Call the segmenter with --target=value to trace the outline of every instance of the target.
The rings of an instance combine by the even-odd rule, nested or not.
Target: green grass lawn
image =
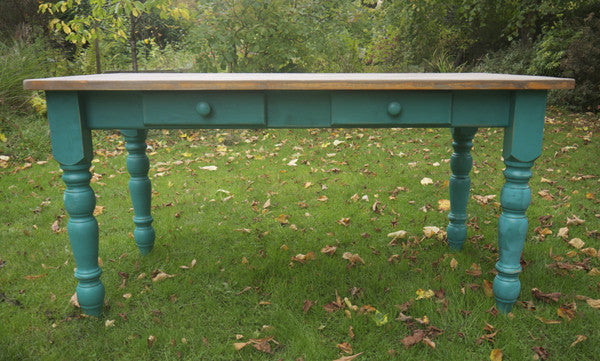
[[[151,131],[149,135],[154,225],[157,237],[153,252],[142,258],[135,245],[123,141],[120,135],[95,131],[94,189],[96,193],[106,304],[102,319],[82,317],[80,309],[69,305],[76,283],[72,273],[75,265],[66,234],[67,219],[61,198],[64,188],[58,163],[48,157],[47,125],[40,118],[19,121],[21,136],[9,132],[1,153],[12,155],[0,173],[0,360],[142,359],[237,360],[332,360],[362,352],[355,360],[489,360],[493,349],[501,349],[505,360],[589,360],[597,358],[600,347],[600,310],[589,306],[584,297],[600,300],[600,259],[595,253],[600,247],[600,123],[596,114],[566,114],[553,110],[548,114],[543,153],[533,169],[529,230],[523,256],[522,293],[510,316],[494,313],[494,300],[484,285],[492,281],[498,252],[496,234],[500,191],[503,184],[501,150],[503,133],[500,129],[480,129],[474,141],[468,239],[461,253],[451,252],[443,236],[448,212],[438,202],[448,198],[449,160],[452,153],[450,131],[443,129],[384,129]],[[423,329],[435,346],[420,342],[406,348],[401,341]],[[534,287],[544,293],[561,292],[557,301],[544,302],[531,294]],[[441,227],[441,234],[428,238],[424,236],[423,226]],[[236,350],[235,344],[263,338],[269,340]],[[386,235],[403,229],[408,235],[394,242]],[[434,297],[417,299],[417,290],[435,290]],[[354,266],[341,255],[347,252],[361,256]],[[586,243],[580,250],[566,243],[576,237]],[[173,276],[153,283],[152,276],[161,271]],[[332,256],[321,252],[325,245],[338,247]],[[423,177],[432,178],[433,184],[421,185]],[[293,260],[308,254],[306,263]],[[401,311],[411,319],[398,320]],[[573,223],[573,215],[586,222]],[[216,165],[216,170],[200,169]]]

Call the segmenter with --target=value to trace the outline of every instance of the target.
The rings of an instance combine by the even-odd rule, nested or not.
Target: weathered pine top
[[[549,77],[479,73],[114,73],[108,74],[87,75],[24,80],[25,90],[81,90],[85,91],[102,90],[278,90],[495,90],[527,90],[572,89],[574,85],[574,79]]]

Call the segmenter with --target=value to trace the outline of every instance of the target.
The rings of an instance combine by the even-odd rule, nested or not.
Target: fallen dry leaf
[[[345,252],[342,256],[342,258],[347,260],[349,261],[349,265],[350,267],[354,266],[359,262],[363,264],[365,264],[364,260],[357,254],[353,254],[350,252]]]
[[[289,224],[289,220],[290,216],[282,214],[281,214],[277,217],[275,217],[275,220],[279,222],[279,223],[283,225],[284,224]]]
[[[388,237],[395,238],[405,238],[407,234],[408,233],[404,230],[400,230],[398,231],[392,232],[387,234]]]
[[[416,300],[423,299],[428,299],[434,296],[435,295],[434,291],[430,289],[426,290],[426,291],[420,288],[416,291],[417,296]]]
[[[341,219],[336,222],[339,224],[348,227],[350,223],[350,218],[348,217],[342,217]]]
[[[481,268],[478,264],[474,263],[473,262],[470,268],[471,269],[466,270],[465,273],[474,277],[478,277],[481,276],[482,273]]]
[[[600,299],[592,299],[590,298],[586,300],[586,303],[590,306],[595,309],[600,309]]]
[[[47,274],[43,273],[45,274],[33,275],[29,275],[23,276],[24,279],[29,280],[33,280],[42,278],[46,276]]]
[[[311,251],[306,254],[302,254],[300,253],[296,255],[291,257],[291,260],[294,261],[304,264],[305,263],[308,261],[315,259],[315,255],[314,252]]]
[[[338,344],[335,346],[341,350],[341,351],[346,353],[351,354],[353,353],[352,347],[349,343],[345,342],[343,342]]]
[[[318,197],[317,200],[318,201],[323,202],[325,202],[329,199],[328,198],[326,195],[322,195]]]
[[[114,327],[115,325],[115,320],[106,320],[105,322],[105,326],[106,328],[110,327]]]
[[[575,248],[580,249],[585,245],[585,242],[583,241],[579,238],[573,238],[567,243],[570,245]]]
[[[315,303],[312,301],[308,299],[307,298],[304,302],[303,307],[303,311],[306,315],[307,314],[309,310]]]
[[[503,357],[502,350],[496,348],[491,351],[490,358],[491,361],[502,361]]]
[[[324,253],[328,255],[332,255],[336,252],[337,248],[337,246],[333,246],[327,245],[321,249],[320,252]]]
[[[71,297],[69,302],[72,307],[80,308],[78,301],[77,293],[74,293]]]
[[[176,276],[177,275],[170,275],[162,271],[159,271],[152,279],[153,282],[156,282],[164,280],[168,278],[172,278]]]
[[[427,337],[424,337],[421,342],[433,349],[437,348],[436,347],[436,344],[432,340]]]
[[[491,282],[487,280],[483,280],[483,286],[484,294],[488,297],[493,297],[493,282]]]
[[[534,288],[531,291],[532,295],[537,299],[538,299],[547,303],[554,302],[558,302],[561,296],[561,292],[548,293],[544,293],[539,290],[540,289]]]
[[[561,227],[558,232],[557,236],[562,238],[564,239],[568,238],[569,228],[567,227]]]
[[[197,261],[196,259],[193,259],[190,264],[189,266],[187,265],[183,265],[179,267],[182,269],[190,269],[194,267],[196,265]]]
[[[575,215],[572,215],[572,218],[567,217],[567,220],[566,224],[567,226],[574,225],[580,225],[584,223],[586,221],[582,219],[581,219]]]
[[[425,336],[425,331],[420,329],[418,329],[414,331],[412,335],[409,335],[405,337],[401,340],[401,342],[405,347],[407,349],[414,345],[422,341]]]
[[[430,238],[436,234],[440,231],[440,229],[439,227],[431,226],[425,226],[424,228],[423,226],[423,231],[424,235],[428,238]]]
[[[539,346],[535,346],[531,348],[536,354],[539,359],[543,361],[547,359],[549,356],[549,354],[543,347]]]
[[[557,315],[562,318],[568,321],[571,321],[575,316],[575,310],[571,308],[565,307],[559,307],[557,310]]]
[[[426,185],[432,184],[434,183],[432,179],[427,177],[425,177],[421,179],[420,183],[425,186]]]
[[[333,360],[334,361],[351,361],[355,359],[357,357],[364,353],[365,352],[361,352],[359,353],[354,355],[348,356],[343,356],[337,359]]]
[[[446,199],[440,199],[442,200],[438,200],[438,210],[443,211],[449,211],[451,207],[450,206],[450,200]]]
[[[546,324],[559,324],[563,321],[557,320],[550,320],[537,316],[535,316],[535,318],[542,322]]]
[[[576,338],[576,340],[569,346],[572,347],[581,342],[587,340],[587,336],[583,335],[577,335]]]
[[[450,262],[450,267],[453,271],[457,269],[458,263],[455,258],[452,258]]]
[[[152,347],[152,346],[155,342],[156,341],[156,337],[152,335],[148,336],[147,340],[148,348]]]

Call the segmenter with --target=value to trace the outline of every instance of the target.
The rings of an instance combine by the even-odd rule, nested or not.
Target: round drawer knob
[[[196,107],[196,111],[202,116],[204,117],[208,116],[211,112],[212,110],[210,105],[206,102],[199,102]]]
[[[399,115],[402,109],[401,105],[397,102],[392,102],[388,104],[387,110],[388,114],[392,116],[396,116]]]

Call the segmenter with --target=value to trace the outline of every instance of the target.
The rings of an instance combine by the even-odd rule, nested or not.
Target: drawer
[[[178,92],[167,91],[163,92],[153,92],[143,94],[143,111],[144,125],[151,126],[176,126],[217,128],[222,127],[266,127],[265,104],[265,95],[261,92],[241,92],[213,91],[209,92],[197,91],[186,91]]]
[[[334,92],[331,97],[331,112],[332,126],[349,127],[385,127],[450,125],[451,119],[451,110],[452,96],[450,92],[444,91],[429,91],[425,92],[413,91],[382,92],[378,91],[366,92],[349,92]]]

